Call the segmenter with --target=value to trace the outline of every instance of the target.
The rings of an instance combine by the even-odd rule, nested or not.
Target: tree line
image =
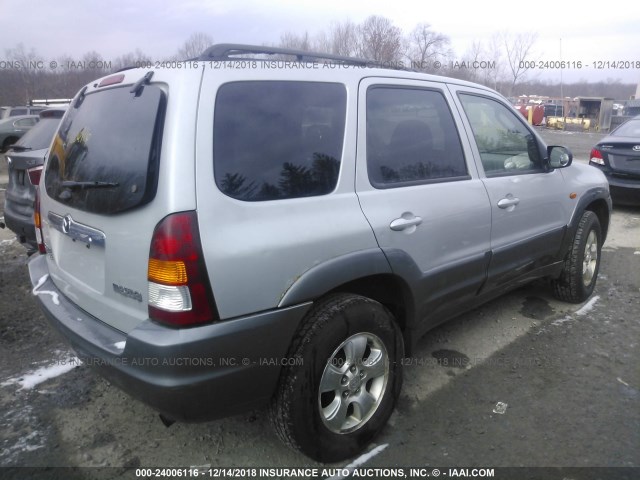
[[[386,17],[372,15],[360,23],[349,21],[332,23],[327,29],[313,35],[307,33],[285,32],[275,46],[310,51],[326,52],[336,55],[366,58],[385,66],[406,68],[432,74],[449,76],[486,85],[507,96],[533,94],[560,97],[560,83],[536,79],[530,66],[538,59],[535,49],[537,37],[533,32],[498,32],[484,41],[477,41],[461,56],[455,56],[449,36],[435,30],[427,23],[419,23],[409,32],[404,32]],[[105,59],[96,51],[87,52],[78,59],[63,55],[54,60],[46,60],[33,49],[28,49],[22,44],[6,50],[4,59],[0,60],[0,105],[21,105],[37,98],[70,98],[84,85],[97,78],[124,68],[159,60],[183,60],[195,58],[214,42],[212,36],[199,32],[191,35],[173,56],[163,59],[154,59],[139,49],[110,60]],[[605,96],[622,100],[630,97],[635,91],[635,85],[609,80],[593,83],[582,81],[563,85],[562,96]]]

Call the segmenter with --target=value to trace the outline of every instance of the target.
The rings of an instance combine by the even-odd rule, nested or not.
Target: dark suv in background
[[[33,218],[36,187],[39,181],[45,154],[46,154],[62,117],[67,109],[66,105],[42,111],[39,115],[40,121],[33,127],[19,140],[9,148],[5,155],[8,166],[9,181],[5,197],[4,215],[6,224],[17,236],[19,241],[28,249],[29,253],[33,253],[37,248]]]

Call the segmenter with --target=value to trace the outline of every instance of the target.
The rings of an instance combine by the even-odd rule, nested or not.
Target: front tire
[[[277,433],[284,443],[318,461],[331,463],[350,458],[363,450],[385,425],[394,408],[402,383],[402,360],[404,352],[402,337],[391,313],[379,303],[364,297],[348,294],[335,294],[318,303],[306,317],[292,345],[290,356],[294,365],[283,368],[278,390],[271,405],[271,418]]]
[[[554,295],[561,300],[573,303],[581,303],[591,296],[595,287],[600,264],[602,240],[601,226],[596,213],[589,211],[585,211],[582,216],[577,227],[572,244],[565,258],[564,267],[560,277],[552,281]]]

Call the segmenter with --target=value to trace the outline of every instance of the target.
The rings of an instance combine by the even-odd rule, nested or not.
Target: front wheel
[[[561,300],[574,303],[580,303],[586,300],[593,292],[596,282],[600,263],[602,240],[601,226],[595,212],[585,211],[580,220],[570,248],[565,258],[563,270],[559,278],[552,281],[554,295]]]
[[[401,387],[403,348],[402,336],[390,312],[379,303],[364,297],[348,294],[335,294],[317,304],[305,319],[291,349],[292,365],[283,370],[278,390],[272,403],[271,418],[278,434],[284,443],[318,461],[335,462],[350,458],[365,449],[367,445],[383,428],[392,412]]]

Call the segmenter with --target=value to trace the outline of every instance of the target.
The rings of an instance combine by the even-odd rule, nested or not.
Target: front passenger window
[[[493,176],[511,174],[537,172],[542,170],[542,161],[537,141],[535,137],[517,117],[516,113],[501,103],[489,98],[467,94],[460,94],[460,99],[466,114],[470,122],[486,176]]]

